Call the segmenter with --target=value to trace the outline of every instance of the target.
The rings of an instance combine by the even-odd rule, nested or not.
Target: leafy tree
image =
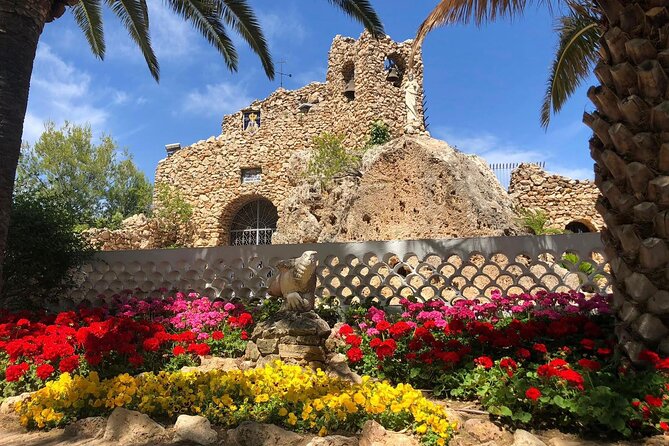
[[[44,132],[33,146],[25,144],[17,172],[16,189],[20,192],[32,192],[45,199],[56,196],[77,216],[79,225],[106,226],[113,226],[130,215],[147,212],[150,208],[152,197],[152,188],[145,175],[138,170],[127,151],[120,150],[114,140],[108,136],[101,138],[100,144],[93,144],[90,125],[80,126],[68,123],[58,130],[53,122],[47,122]]]
[[[77,270],[92,254],[91,248],[81,234],[74,230],[78,220],[61,198],[54,195],[48,198],[29,193],[22,193],[15,196],[6,252],[5,267],[6,284],[0,296],[7,302],[11,302],[15,306],[29,307],[35,297],[41,301],[56,297],[58,293],[73,285],[73,277]]]
[[[106,47],[103,31],[102,4],[106,4],[121,21],[145,58],[151,75],[157,80],[159,76],[159,65],[151,45],[149,30],[149,9],[146,0],[68,0],[0,0],[0,98],[0,289],[2,289],[2,266],[10,215],[15,175],[19,157],[30,82],[38,41],[45,25],[62,16],[67,7],[71,7],[75,20],[83,31],[94,54],[100,59],[104,58]],[[273,78],[274,68],[266,40],[255,15],[247,0],[162,0],[165,4],[202,34],[205,39],[220,52],[229,70],[236,71],[238,64],[238,56],[233,42],[228,33],[230,27],[242,38],[258,56],[268,77]],[[376,37],[384,35],[383,25],[368,0],[328,0],[331,4],[364,25]]]
[[[575,41],[583,41],[588,32],[597,28],[601,37],[594,72],[601,85],[589,88],[588,95],[596,107],[595,113],[584,113],[584,122],[594,131],[590,143],[590,152],[595,162],[595,181],[602,194],[597,206],[608,228],[601,234],[612,269],[614,284],[613,308],[620,316],[616,330],[622,348],[634,361],[642,350],[649,349],[669,353],[669,322],[664,312],[669,294],[669,275],[667,269],[669,258],[669,91],[668,38],[669,13],[666,2],[638,0],[597,0],[596,7],[589,9],[596,27],[583,24],[573,26],[562,37],[572,34]],[[430,31],[441,25],[473,22],[479,25],[499,18],[519,15],[531,4],[548,5],[545,1],[477,0],[441,0],[419,28],[414,44],[415,51]],[[588,62],[578,55],[590,54],[590,49],[598,43],[591,34],[587,43],[562,58],[563,77],[553,73],[555,95],[570,91]],[[583,10],[588,4],[565,0],[573,11]],[[651,301],[652,305],[640,304]]]

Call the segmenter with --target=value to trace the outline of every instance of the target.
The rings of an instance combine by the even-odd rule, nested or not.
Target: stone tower
[[[328,69],[325,83],[315,82],[295,90],[278,89],[265,99],[254,101],[246,108],[223,118],[221,135],[200,141],[183,149],[170,145],[167,158],[160,161],[156,170],[156,183],[167,183],[177,190],[195,208],[192,222],[195,228],[194,246],[211,246],[251,242],[264,243],[271,239],[272,223],[282,210],[282,203],[293,184],[292,179],[306,167],[298,155],[307,154],[313,149],[313,138],[326,132],[344,135],[344,146],[351,149],[363,147],[367,140],[371,124],[376,120],[388,124],[392,138],[423,131],[422,89],[423,65],[418,54],[413,73],[405,73],[412,41],[398,43],[386,36],[377,40],[364,32],[359,39],[337,36],[333,40],[328,59]],[[407,120],[406,85],[411,79],[415,87],[416,118],[412,124]],[[238,218],[242,213],[248,218],[254,212],[263,212],[265,227],[250,228],[245,234],[244,223]],[[389,79],[389,67],[395,67],[396,77]],[[347,88],[353,79],[354,92]]]

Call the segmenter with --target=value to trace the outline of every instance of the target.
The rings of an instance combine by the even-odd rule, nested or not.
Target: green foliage
[[[562,257],[562,262],[559,263],[563,268],[571,270],[572,266],[577,266],[578,271],[585,273],[588,276],[592,275],[596,270],[595,266],[591,263],[586,261],[581,261],[578,255],[573,253],[565,253]]]
[[[539,209],[519,209],[520,221],[524,228],[536,235],[547,235],[560,234],[565,232],[559,229],[551,228],[547,228],[548,218],[545,212]]]
[[[323,186],[329,184],[333,179],[345,176],[358,176],[361,158],[358,154],[350,153],[343,145],[344,136],[326,132],[314,138],[313,142],[315,146],[311,158],[307,167],[307,174],[312,177],[318,179]]]
[[[367,147],[370,147],[383,144],[391,140],[391,136],[389,126],[382,121],[378,120],[372,123],[369,133],[369,138],[367,143]]]
[[[546,91],[541,110],[541,124],[544,128],[549,126],[551,114],[559,112],[564,104],[574,92],[591,73],[594,65],[599,57],[598,51],[603,30],[594,4],[582,0],[582,4],[578,3],[568,3],[569,14],[561,17],[557,21],[555,29],[559,36],[559,43],[552,63]]]
[[[332,327],[342,319],[343,313],[339,301],[335,296],[329,295],[327,296],[322,296],[316,300],[315,312]]]
[[[147,212],[151,204],[152,188],[145,175],[139,171],[127,151],[119,149],[115,141],[109,136],[102,137],[99,144],[93,144],[91,127],[67,123],[58,130],[53,122],[46,122],[44,132],[33,146],[25,144],[17,171],[16,186],[17,192],[23,194],[33,194],[46,201],[57,198],[77,216],[77,223],[82,226],[118,226],[121,220],[135,214]]]
[[[188,242],[192,234],[191,218],[193,214],[193,208],[191,204],[186,201],[180,191],[163,182],[156,184],[156,208],[154,209],[153,216],[158,222],[159,239],[162,241],[165,247],[178,247],[185,246]]]
[[[47,199],[38,195],[19,194],[14,199],[5,258],[4,271],[6,281],[3,290],[3,297],[8,300],[14,298],[13,302],[22,302],[19,296],[42,298],[56,297],[59,292],[71,286],[76,269],[92,256],[92,251],[82,236],[74,230],[77,220],[68,206],[56,197]]]
[[[266,320],[271,316],[278,312],[280,308],[283,303],[283,298],[270,297],[263,300],[258,307],[255,308],[252,312],[254,320],[258,322],[262,322]]]

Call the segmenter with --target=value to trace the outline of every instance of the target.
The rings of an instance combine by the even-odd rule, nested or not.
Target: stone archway
[[[597,230],[593,224],[589,221],[584,219],[580,219],[578,220],[574,220],[570,222],[565,226],[565,230],[574,233],[584,233],[597,232]]]
[[[227,239],[228,245],[258,245],[271,244],[272,235],[276,230],[278,218],[278,212],[276,207],[271,201],[264,197],[260,196],[247,196],[239,199],[227,206],[229,210],[224,217],[224,222],[223,226],[224,230],[223,239]]]

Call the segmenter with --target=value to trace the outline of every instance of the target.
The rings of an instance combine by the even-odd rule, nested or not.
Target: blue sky
[[[220,56],[189,25],[165,8],[160,0],[149,0],[152,39],[161,65],[161,83],[154,82],[140,53],[111,11],[104,12],[107,55],[103,62],[94,58],[70,13],[46,26],[38,48],[23,139],[33,142],[41,132],[44,120],[89,122],[97,135],[108,133],[132,153],[138,166],[152,179],[157,162],[165,157],[164,144],[178,142],[184,145],[219,134],[222,117],[272,93],[279,85],[279,80],[268,81],[256,56],[237,38],[240,61],[238,73],[228,72]],[[582,111],[592,108],[584,93],[596,80],[589,79],[553,121],[547,133],[539,126],[539,109],[556,40],[551,15],[537,8],[518,18],[478,28],[473,25],[438,29],[428,36],[424,45],[425,85],[431,134],[466,152],[479,154],[490,162],[545,161],[548,170],[578,178],[593,178],[592,162],[588,149],[589,130],[581,123]],[[256,0],[252,2],[266,33],[275,61],[286,60],[285,70],[293,75],[283,83],[292,90],[313,81],[324,81],[329,45],[336,34],[358,37],[363,28],[323,0]],[[377,0],[372,2],[383,20],[387,32],[395,41],[410,39],[437,0]]]

